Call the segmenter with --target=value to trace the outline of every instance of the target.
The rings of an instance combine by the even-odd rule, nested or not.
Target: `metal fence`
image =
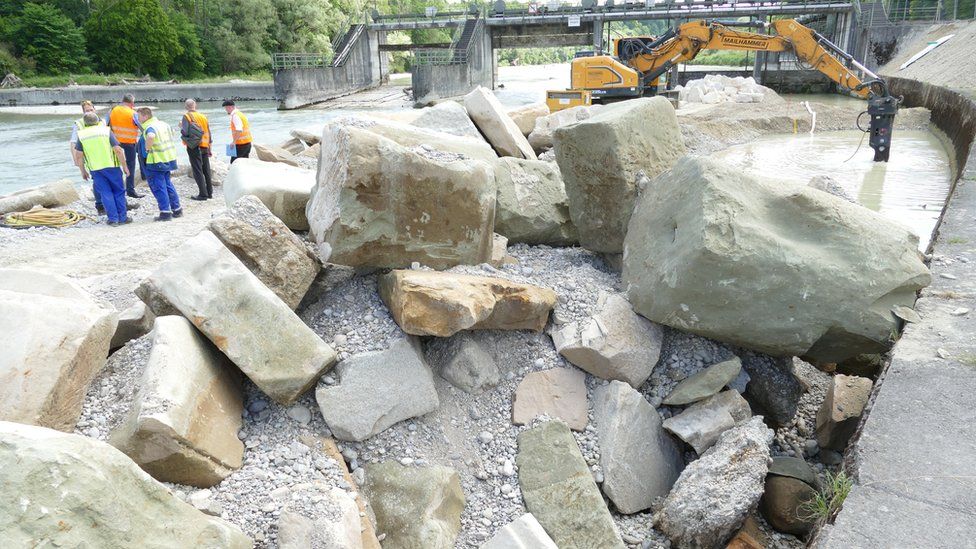
[[[275,53],[272,57],[272,70],[289,69],[312,68],[319,68],[329,66],[332,58],[331,54],[299,53]]]
[[[448,65],[463,64],[467,63],[474,45],[481,37],[481,35],[484,31],[484,20],[479,16],[475,21],[473,30],[470,35],[467,45],[462,49],[458,48],[458,42],[462,36],[455,37],[451,48],[446,49],[442,48],[420,48],[413,50],[414,54],[413,64],[418,65]],[[462,25],[461,33],[464,27]]]

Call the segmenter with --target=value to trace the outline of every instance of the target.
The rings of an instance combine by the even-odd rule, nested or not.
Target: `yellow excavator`
[[[799,61],[819,71],[851,93],[868,101],[870,145],[875,152],[874,161],[888,161],[891,132],[899,101],[891,96],[884,81],[816,31],[792,19],[781,19],[768,24],[776,34],[762,34],[738,30],[733,27],[766,25],[762,23],[723,22],[706,20],[690,21],[670,30],[658,37],[627,37],[614,40],[614,55],[602,55],[595,52],[579,52],[571,65],[571,90],[547,91],[547,104],[552,112],[575,106],[612,101],[657,94],[660,79],[673,67],[693,59],[703,50],[723,50],[780,52],[793,51]],[[863,81],[852,69],[858,69],[867,77]]]

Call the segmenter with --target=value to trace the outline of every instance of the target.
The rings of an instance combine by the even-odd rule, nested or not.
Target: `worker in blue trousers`
[[[109,127],[100,123],[98,115],[92,111],[83,116],[84,127],[78,131],[78,140],[74,148],[83,154],[76,156],[75,161],[84,180],[93,179],[94,189],[105,210],[110,227],[132,222],[127,214],[125,184],[122,175],[128,175],[130,171],[126,163],[125,153]]]
[[[77,150],[78,138],[78,132],[85,128],[84,119],[84,115],[88,113],[95,113],[96,111],[92,102],[87,100],[81,101],[82,114],[83,116],[74,121],[72,128],[72,133],[69,142],[69,146],[74,163],[77,165],[79,157],[83,159],[83,154]],[[96,210],[98,214],[105,214],[105,210],[98,193],[93,184],[92,188]]]
[[[168,221],[183,215],[178,195],[171,179],[171,173],[177,169],[175,141],[169,125],[156,118],[148,107],[141,107],[136,110],[141,128],[139,143],[140,155],[145,159],[148,184],[157,202],[160,213],[155,221]]]

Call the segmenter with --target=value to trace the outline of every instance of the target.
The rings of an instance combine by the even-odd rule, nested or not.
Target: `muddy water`
[[[712,156],[730,161],[744,172],[760,176],[806,183],[814,176],[828,175],[861,204],[909,227],[920,237],[920,249],[926,248],[952,182],[948,155],[942,143],[933,133],[926,131],[903,131],[895,133],[890,161],[886,163],[873,163],[873,152],[858,130],[795,135],[769,135],[752,142],[717,152]]]

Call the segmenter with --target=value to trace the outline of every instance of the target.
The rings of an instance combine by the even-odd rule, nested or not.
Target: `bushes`
[[[175,27],[157,0],[128,0],[121,2],[110,0],[102,0],[84,26],[85,34],[91,51],[99,69],[105,72],[131,72],[163,77],[168,75],[174,58],[183,52],[178,39]]]
[[[44,4],[29,3],[24,5],[23,10],[7,24],[6,34],[18,56],[32,60],[40,74],[56,74],[65,72],[86,70],[89,62],[85,45],[85,37],[75,24],[57,8]]]

